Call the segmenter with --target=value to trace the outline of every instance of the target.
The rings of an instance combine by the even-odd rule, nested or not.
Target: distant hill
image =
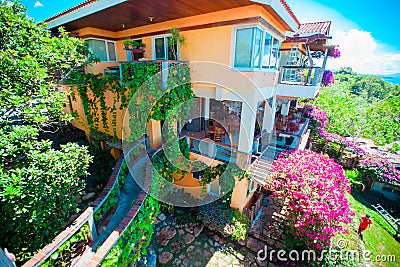
[[[381,75],[381,76],[385,81],[390,82],[394,84],[400,84],[400,73],[395,73],[397,74],[385,75]]]

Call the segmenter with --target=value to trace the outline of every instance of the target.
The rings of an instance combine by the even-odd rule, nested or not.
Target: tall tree
[[[58,37],[52,37],[45,25],[36,25],[33,20],[27,17],[25,7],[18,1],[0,0],[0,160],[0,245],[17,255],[17,260],[22,262],[54,238],[68,220],[69,216],[77,210],[74,195],[84,188],[84,181],[79,178],[87,174],[86,170],[91,160],[87,148],[72,144],[66,144],[58,151],[51,148],[51,142],[37,139],[41,130],[55,130],[60,124],[68,121],[71,117],[63,112],[66,96],[61,87],[61,82],[74,69],[83,65],[86,61],[84,43],[76,38],[69,38],[67,33],[61,28]]]

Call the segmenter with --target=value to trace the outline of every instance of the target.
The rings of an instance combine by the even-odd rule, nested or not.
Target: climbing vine
[[[114,248],[109,253],[100,266],[127,266],[131,264],[135,266],[140,257],[147,254],[146,248],[148,247],[151,241],[153,233],[154,233],[153,224],[160,208],[158,201],[153,198],[148,196],[136,216],[131,222],[118,241]]]
[[[166,90],[164,95],[159,99],[155,105],[152,110],[152,118],[156,120],[166,120],[174,112],[180,112],[174,109],[178,107],[183,103],[195,97],[191,87],[190,68],[185,64],[178,64],[180,65],[171,66],[169,67],[168,76],[166,83]]]
[[[60,246],[41,266],[47,267],[52,266],[66,266],[68,261],[70,261],[76,257],[80,253],[82,253],[82,249],[87,243],[89,239],[90,231],[89,227],[86,222],[74,235]]]
[[[124,91],[117,80],[113,77],[108,75],[87,73],[86,75],[81,72],[74,72],[68,82],[71,85],[73,85],[71,95],[74,101],[77,93],[80,96],[87,122],[90,128],[91,132],[97,132],[101,130],[100,125],[105,133],[109,133],[110,126],[108,120],[108,114],[111,114],[111,123],[113,136],[116,136],[116,127],[117,105],[120,101],[121,95],[125,95]],[[108,105],[106,100],[107,92],[110,92],[113,96],[113,100],[111,106]]]
[[[169,161],[165,154],[163,150],[161,150],[154,155],[152,159],[152,163],[153,167],[158,173],[160,175],[166,180],[172,183],[173,183],[176,177],[181,176],[181,180],[188,172],[184,171],[177,167],[175,163],[173,164]],[[179,146],[179,148],[183,156],[188,159],[189,155],[190,149],[185,138],[178,140]]]

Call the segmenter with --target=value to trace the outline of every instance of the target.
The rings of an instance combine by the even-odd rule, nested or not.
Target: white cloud
[[[338,44],[341,52],[341,57],[336,59],[330,58],[327,64],[327,69],[338,69],[341,67],[352,67],[355,72],[369,74],[387,74],[400,73],[400,55],[398,47],[391,47],[386,44],[374,39],[373,35],[369,32],[365,31],[349,18],[345,17],[335,9],[328,7],[314,0],[286,0],[300,21],[301,22],[306,22],[332,20],[332,24],[330,33],[333,37],[332,44]]]
[[[347,31],[336,30],[333,34],[332,44],[338,44],[341,52],[341,57],[336,59],[329,59],[328,61],[327,68],[332,69],[338,69],[341,67],[350,67],[355,71],[359,73],[370,74],[387,74],[400,73],[400,54],[391,52],[377,52],[384,50],[379,47],[377,42],[369,32],[353,29]]]
[[[36,1],[34,5],[34,8],[41,7],[43,7],[43,5],[40,1]]]

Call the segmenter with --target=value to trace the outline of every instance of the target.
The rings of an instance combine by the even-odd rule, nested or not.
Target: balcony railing
[[[285,66],[280,68],[280,72],[279,83],[282,84],[305,85],[303,86],[315,86],[319,85],[322,79],[323,74],[324,70],[320,67],[307,67],[289,66]]]
[[[140,64],[155,65],[158,73],[160,73],[163,84],[165,84],[169,74],[169,69],[176,68],[184,64],[187,64],[187,62],[172,60],[147,60],[145,61],[132,61],[120,62],[119,69],[118,67],[121,82],[124,84],[132,79],[138,78],[138,76],[143,75],[147,76],[148,79],[151,73],[144,73],[142,69],[140,73],[135,73],[133,70],[136,68],[124,68],[125,65]]]

